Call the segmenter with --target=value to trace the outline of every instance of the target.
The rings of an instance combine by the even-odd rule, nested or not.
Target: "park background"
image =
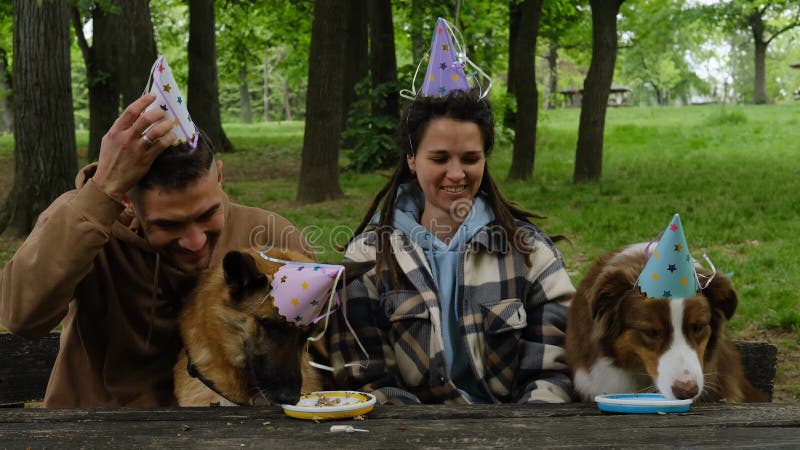
[[[467,56],[493,77],[491,97],[497,121],[497,143],[488,165],[506,195],[525,208],[547,217],[535,223],[548,233],[567,237],[559,246],[576,285],[596,256],[621,246],[654,238],[680,212],[693,257],[708,255],[720,272],[731,276],[741,301],[729,328],[735,337],[770,341],[779,347],[776,401],[797,401],[800,396],[800,259],[793,244],[800,233],[800,165],[798,158],[800,95],[800,4],[794,1],[582,0],[509,1],[345,0],[18,0],[0,2],[0,202],[0,264],[10,259],[43,208],[72,185],[76,168],[96,159],[100,139],[124,106],[142,93],[154,56],[164,53],[187,97],[192,118],[213,136],[224,162],[225,190],[236,202],[277,211],[303,229],[321,259],[332,263],[342,258],[336,247],[345,243],[398,159],[394,131],[403,103],[397,91],[410,88],[419,61],[423,60],[437,16],[454,21],[462,31]]]

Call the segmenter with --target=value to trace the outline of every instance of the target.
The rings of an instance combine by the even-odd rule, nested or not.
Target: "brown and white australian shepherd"
[[[568,360],[573,376],[576,391],[584,401],[591,401],[596,395],[658,391],[670,399],[696,399],[704,401],[763,402],[768,400],[766,394],[754,388],[744,376],[738,352],[724,332],[724,326],[737,309],[738,297],[729,279],[718,274],[694,297],[679,299],[646,299],[639,289],[637,280],[647,261],[646,244],[637,244],[610,253],[599,258],[578,286],[570,308],[566,343]]]
[[[296,404],[302,392],[320,390],[323,386],[321,373],[309,364],[309,354],[306,350],[307,337],[321,330],[312,326],[299,326],[284,319],[268,297],[274,274],[282,264],[265,260],[252,250],[242,251],[233,251],[226,254],[221,265],[211,268],[204,273],[180,314],[179,325],[184,347],[174,368],[175,394],[179,405],[186,406],[277,404]],[[277,249],[267,253],[272,258],[302,262],[313,261],[299,252]],[[348,278],[352,279],[367,270],[372,264],[345,265]]]

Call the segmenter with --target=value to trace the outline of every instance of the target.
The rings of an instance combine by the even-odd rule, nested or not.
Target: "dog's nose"
[[[300,398],[299,390],[287,389],[281,389],[279,390],[270,392],[269,396],[275,403],[280,404],[284,404],[293,405],[297,404]]]
[[[689,399],[695,397],[698,393],[698,388],[697,384],[694,380],[682,381],[676,381],[672,384],[671,388],[673,395],[678,399]]]

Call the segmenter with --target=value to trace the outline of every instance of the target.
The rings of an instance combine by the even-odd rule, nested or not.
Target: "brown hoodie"
[[[124,206],[106,194],[90,179],[96,166],[90,165],[81,170],[76,179],[76,189],[61,195],[40,215],[33,230],[0,274],[0,322],[11,331],[24,337],[37,338],[46,334],[63,320],[59,353],[50,377],[44,401],[45,407],[112,407],[123,406],[150,407],[175,405],[172,370],[181,344],[177,326],[177,316],[183,301],[197,280],[164,263],[136,229],[136,221],[124,212]],[[230,250],[248,248],[253,241],[259,245],[272,243],[302,251],[300,232],[281,216],[265,210],[234,204],[223,194],[225,225],[211,257],[212,266]]]

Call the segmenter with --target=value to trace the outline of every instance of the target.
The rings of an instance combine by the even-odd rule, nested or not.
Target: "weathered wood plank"
[[[800,404],[776,404],[744,405],[724,404],[696,406],[687,414],[651,415],[610,415],[601,413],[591,404],[565,405],[477,405],[454,407],[438,405],[403,407],[379,407],[364,421],[335,421],[368,429],[369,433],[329,433],[331,422],[317,423],[287,418],[276,408],[142,410],[0,410],[0,442],[7,448],[42,447],[103,447],[107,446],[149,448],[189,445],[194,448],[316,448],[321,445],[331,448],[478,448],[497,447],[526,448],[611,446],[616,447],[777,447],[796,448],[800,434]]]
[[[38,340],[30,340],[8,333],[0,333],[0,405],[16,404],[31,401],[41,400],[44,396],[45,389],[59,348],[59,333],[53,333]]]

